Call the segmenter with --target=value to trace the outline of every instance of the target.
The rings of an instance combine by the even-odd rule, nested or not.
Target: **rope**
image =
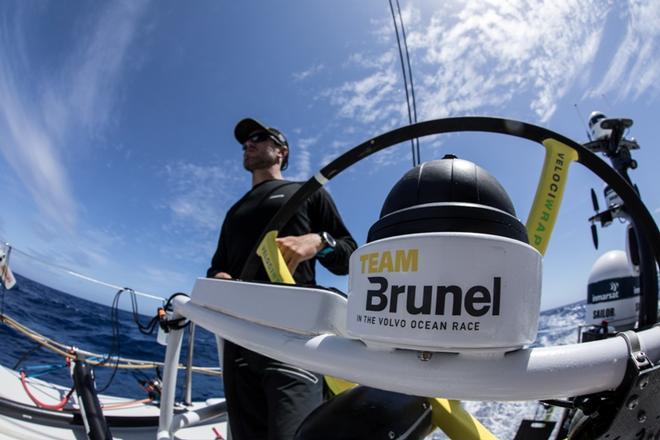
[[[71,396],[75,388],[72,387],[66,395],[56,404],[46,404],[42,402],[33,395],[29,389],[27,385],[26,375],[24,371],[21,371],[20,376],[23,387],[27,394],[36,406],[43,409],[53,410],[60,411],[65,407]]]
[[[413,123],[410,100],[409,93],[408,80],[406,72],[400,38],[392,0],[389,0],[389,4],[391,12],[394,25],[400,60],[401,64],[405,93],[408,115],[409,124]],[[416,158],[416,152],[414,139],[411,139],[412,159],[413,163],[413,167],[417,165],[418,161],[418,158]]]
[[[120,333],[121,327],[119,317],[119,299],[123,293],[129,293],[131,301],[133,320],[142,334],[151,335],[160,324],[166,332],[172,329],[178,330],[183,328],[190,324],[190,320],[186,322],[186,318],[172,319],[167,319],[166,311],[171,311],[172,307],[172,300],[178,296],[189,296],[179,292],[171,295],[162,308],[159,308],[157,315],[150,320],[147,325],[140,323],[137,301],[134,289],[125,287],[118,290],[113,300],[111,308],[112,343],[109,351],[101,362],[101,365],[105,366],[112,364],[113,370],[106,384],[97,391],[101,394],[111,385],[118,370],[121,342]]]
[[[57,404],[47,404],[41,401],[35,396],[32,393],[28,387],[27,381],[27,377],[24,371],[21,371],[20,376],[22,385],[28,396],[36,406],[43,409],[60,411],[65,407],[69,400],[75,389],[73,386],[62,399]],[[111,404],[103,404],[101,405],[104,410],[113,410],[132,407],[135,406],[140,406],[152,402],[154,399],[150,397],[149,398],[139,399]]]
[[[71,347],[58,342],[44,336],[28,328],[6,315],[2,315],[0,319],[4,324],[27,337],[45,348],[68,359],[74,359],[81,356],[84,357],[87,363],[94,366],[106,366],[101,362],[93,358],[103,359],[107,357],[105,355],[84,350],[77,349],[75,353],[70,353]],[[140,360],[118,357],[114,359],[117,363],[117,368],[124,369],[148,369],[165,366],[162,362]],[[214,367],[199,367],[193,366],[192,371],[196,373],[215,376],[222,376],[222,372],[220,368]],[[185,365],[179,364],[177,369],[185,369]]]
[[[43,366],[46,368],[38,368],[42,366],[27,366],[23,369],[24,371],[28,370],[41,369],[42,371],[38,373],[32,373],[27,377],[33,378],[37,378],[41,376],[45,375],[57,370],[68,367],[65,363],[61,365],[49,365]]]
[[[410,85],[411,96],[412,100],[413,116],[413,122],[416,123],[418,122],[417,118],[417,114],[416,103],[413,79],[410,58],[407,43],[406,33],[403,20],[399,3],[399,0],[396,0],[397,7],[399,19],[401,25],[402,37],[404,44],[408,70],[408,74]],[[415,138],[416,148],[417,162],[418,166],[421,162],[419,140],[419,138]]]
[[[146,398],[144,399],[134,400],[126,402],[120,402],[112,404],[102,404],[101,406],[103,410],[112,410],[117,409],[128,408],[134,406],[140,406],[149,403],[153,402],[154,399],[150,398]]]
[[[41,346],[40,344],[36,344],[33,348],[24,353],[15,364],[12,369],[17,370],[21,363],[31,356],[35,352],[42,347]]]
[[[87,276],[64,267],[34,256],[26,252],[9,245],[9,244],[2,240],[0,242],[11,249],[12,251],[46,266],[53,268],[66,273],[69,275],[85,280],[102,286],[109,287],[115,290],[120,290],[124,287],[119,286]],[[133,291],[136,295],[160,301],[166,301],[164,297],[158,295],[137,291]]]

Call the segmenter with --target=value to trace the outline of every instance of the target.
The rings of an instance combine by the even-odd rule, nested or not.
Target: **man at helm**
[[[291,439],[302,421],[322,400],[323,378],[315,373],[271,359],[226,341],[223,354],[223,377],[232,438],[236,440],[273,439]],[[239,121],[234,130],[235,138],[243,149],[243,166],[252,175],[252,188],[229,209],[223,222],[217,248],[206,277],[225,278],[238,277],[268,222],[302,184],[285,180],[281,172],[287,168],[290,150],[285,136],[279,131],[250,118]],[[315,285],[315,260],[334,273],[340,275],[347,274],[350,254],[358,247],[344,224],[329,194],[321,189],[311,196],[280,232],[277,244],[297,284]],[[262,267],[256,277],[255,281],[269,281],[266,272]]]

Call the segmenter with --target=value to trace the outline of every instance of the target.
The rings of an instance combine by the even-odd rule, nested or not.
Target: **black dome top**
[[[516,215],[512,202],[503,187],[492,175],[482,168],[471,162],[448,155],[440,160],[435,160],[423,163],[408,171],[395,185],[387,196],[380,214],[381,218],[390,213],[406,208],[423,204],[443,202],[453,202],[472,203],[489,206],[506,212],[514,216]]]
[[[482,168],[471,162],[448,155],[442,159],[426,162],[408,171],[394,186],[386,198],[378,220],[369,230],[367,241],[400,235],[427,232],[471,232],[492,234],[516,239],[528,243],[526,229],[517,218],[512,202],[501,184],[489,173]]]

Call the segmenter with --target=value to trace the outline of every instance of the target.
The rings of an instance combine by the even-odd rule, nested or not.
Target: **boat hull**
[[[22,386],[20,377],[18,373],[0,365],[0,440],[29,440],[33,439],[82,440],[87,438],[83,421],[73,397],[65,409],[60,411],[39,408],[30,400]],[[151,402],[135,402],[129,399],[103,395],[98,398],[105,407],[104,412],[106,420],[114,439],[136,440],[141,439],[153,439],[157,437],[158,429],[159,407]],[[195,402],[191,407],[177,406],[174,414],[184,417],[197,415],[197,410],[213,414],[197,424],[180,429],[176,433],[177,439],[227,438],[227,426],[226,407],[224,399],[210,399],[205,402]],[[29,383],[30,390],[40,401],[51,402],[59,401],[69,390],[65,387],[33,378]]]

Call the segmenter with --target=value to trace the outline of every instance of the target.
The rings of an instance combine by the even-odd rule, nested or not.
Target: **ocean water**
[[[56,290],[16,274],[17,286],[7,292],[0,286],[0,307],[4,307],[4,313],[25,326],[55,341],[95,353],[104,354],[112,349],[112,337],[111,308]],[[0,325],[0,364],[7,367],[21,369],[38,374],[32,367],[43,365],[62,366],[38,378],[67,386],[71,386],[71,379],[62,357],[43,348],[35,349],[38,344],[5,325]],[[132,314],[120,310],[119,315],[120,357],[163,362],[166,348],[156,342],[156,335],[148,336],[141,333],[132,319]],[[104,393],[139,399],[146,397],[146,393],[140,385],[139,380],[156,378],[158,373],[155,369],[142,370],[118,370]],[[194,366],[218,367],[218,360],[215,339],[212,334],[198,327],[195,332],[195,349],[193,360]],[[197,374],[193,376],[193,400],[202,400],[223,395],[222,382],[220,377]],[[97,389],[105,387],[113,373],[111,368],[95,367]],[[180,362],[185,364],[188,342],[185,336]],[[183,375],[181,371],[177,383],[179,389],[176,398],[182,397]],[[141,316],[141,323],[146,324],[151,317]]]
[[[112,331],[109,308],[47,287],[16,274],[17,287],[7,292],[0,287],[0,303],[5,313],[26,326],[56,341],[93,352],[104,353],[111,349]],[[512,439],[520,423],[525,418],[558,420],[562,412],[558,410],[549,413],[536,402],[464,402],[465,408],[470,412],[500,439]],[[63,365],[63,359],[43,349],[34,349],[38,345],[5,325],[0,325],[0,363],[7,367],[29,368],[36,365]],[[576,326],[584,322],[584,303],[576,303],[541,313],[536,345],[563,345],[577,342]],[[163,361],[166,348],[156,343],[155,336],[147,336],[140,333],[128,312],[119,311],[121,357],[157,361]],[[152,369],[136,373],[125,370],[119,370],[105,393],[133,398],[144,398],[146,394],[139,384],[138,379],[155,377],[158,373]],[[218,363],[214,336],[202,329],[197,327],[193,362],[195,366],[216,367]],[[223,395],[221,378],[211,376],[195,375],[193,381],[193,400],[200,400]],[[72,385],[67,369],[62,367],[39,377],[46,380],[68,386]],[[113,371],[107,368],[95,368],[97,388],[105,387]],[[182,399],[183,373],[179,373],[177,399]],[[430,438],[438,440],[447,438],[442,432],[435,432]],[[187,341],[182,350],[181,362],[185,363]],[[150,317],[142,316],[142,322],[146,323]]]

